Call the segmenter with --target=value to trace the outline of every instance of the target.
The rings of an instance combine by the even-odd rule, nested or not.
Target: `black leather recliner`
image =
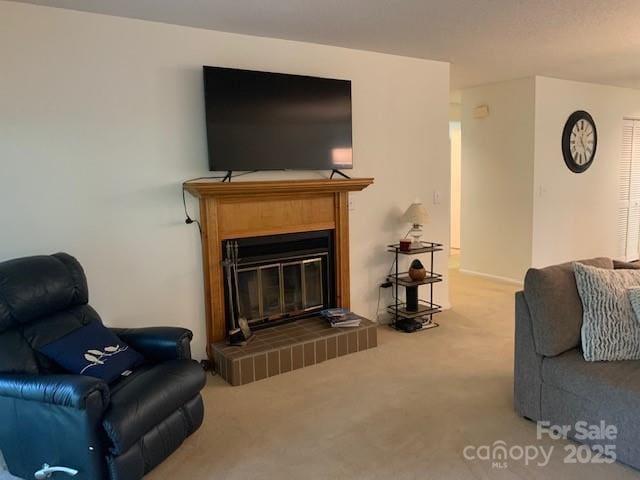
[[[99,315],[88,304],[88,289],[84,271],[76,259],[64,253],[23,258],[0,263],[0,447],[11,474],[30,480],[44,464],[64,466],[79,470],[74,479],[93,480],[132,480],[141,478],[178,448],[185,438],[198,429],[203,419],[203,404],[200,392],[205,383],[205,373],[198,363],[191,360],[190,345],[192,333],[184,328],[166,327],[131,329],[112,329],[120,338],[145,357],[145,363],[127,377],[123,377],[108,385],[102,380],[87,376],[67,374],[35,349],[91,322],[101,322]],[[71,478],[57,473],[54,478]]]

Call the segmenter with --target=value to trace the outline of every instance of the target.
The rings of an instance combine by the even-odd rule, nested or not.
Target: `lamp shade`
[[[402,221],[412,224],[417,225],[424,225],[429,222],[429,218],[428,213],[425,207],[420,203],[412,203],[405,212],[402,217]]]

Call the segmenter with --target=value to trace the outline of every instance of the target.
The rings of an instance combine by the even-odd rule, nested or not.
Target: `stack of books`
[[[356,327],[360,326],[361,318],[348,310],[340,308],[333,308],[320,311],[320,314],[330,323],[331,327]]]

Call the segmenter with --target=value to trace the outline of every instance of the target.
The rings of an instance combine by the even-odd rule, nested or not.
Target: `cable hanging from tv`
[[[224,176],[207,176],[199,177],[188,180],[191,181],[205,179],[221,179],[221,183],[231,183],[232,178],[238,177],[258,172],[260,170],[254,170],[233,174],[233,170],[228,170]],[[183,186],[182,191],[182,200],[185,216],[185,223],[189,225],[195,223],[198,227],[201,234],[202,232],[202,228],[200,222],[196,219],[192,219],[188,213],[185,195],[185,189]],[[329,178],[329,179],[333,179],[334,175],[338,175],[348,179],[352,178],[343,172],[337,169],[333,169]]]
[[[187,180],[187,182],[192,181],[206,179],[222,179],[222,182],[228,181],[230,184],[231,178],[246,175],[257,172],[257,170],[253,170],[245,172],[235,174],[234,176],[232,171],[227,171],[226,175],[222,177],[220,176],[206,176],[194,178]],[[185,189],[183,185],[182,190],[182,201],[184,209],[185,217],[185,224],[189,225],[195,223],[197,226],[202,235],[202,228],[200,222],[196,219],[191,218],[188,212],[185,195]]]

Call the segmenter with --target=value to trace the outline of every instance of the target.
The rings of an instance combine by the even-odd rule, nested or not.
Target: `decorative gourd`
[[[412,261],[408,274],[410,278],[414,281],[421,281],[425,279],[427,274],[426,270],[420,260],[416,259]]]

